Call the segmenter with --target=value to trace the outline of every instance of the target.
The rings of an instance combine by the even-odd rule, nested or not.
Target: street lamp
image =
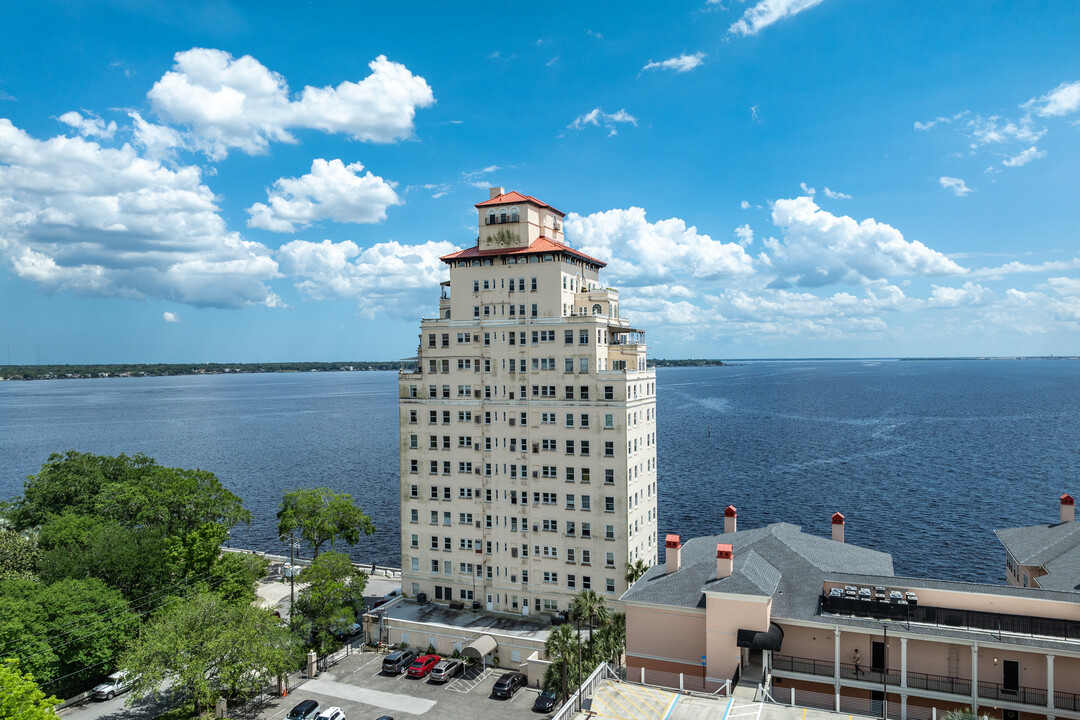
[[[294,586],[296,571],[294,553],[299,550],[299,544],[295,539],[294,535],[290,532],[290,617],[292,613],[292,605],[295,599],[294,594]]]

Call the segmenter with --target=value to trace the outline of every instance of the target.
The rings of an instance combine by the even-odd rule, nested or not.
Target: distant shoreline
[[[44,365],[0,365],[0,381],[15,381],[131,377],[153,377],[230,374],[391,371],[403,369],[414,364],[415,358],[395,361],[300,362],[260,363],[163,363],[143,364],[135,363]],[[652,367],[732,367],[757,362],[857,362],[1013,360],[1079,360],[1080,356],[973,356],[969,357],[843,358],[751,358],[727,360],[713,359],[657,359],[649,361]]]

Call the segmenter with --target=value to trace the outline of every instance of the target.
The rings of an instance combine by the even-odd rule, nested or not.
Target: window
[[[548,571],[544,571],[543,576],[543,582],[549,584],[558,584],[558,573]]]
[[[409,410],[409,424],[416,424],[418,420],[417,419],[417,410]]]
[[[614,540],[615,538],[614,525],[605,525],[605,540]]]
[[[575,454],[575,440],[566,440],[566,447],[565,454],[570,455]]]
[[[410,509],[410,523],[418,523],[418,509]]]
[[[556,415],[554,412],[541,412],[541,424],[554,424]]]
[[[565,386],[565,400],[574,400],[574,386]]]
[[[438,518],[438,511],[430,511],[430,524],[437,525],[439,521]]]
[[[614,485],[614,469],[605,469],[605,476],[604,485]]]
[[[613,414],[604,414],[604,429],[610,429],[614,428]]]
[[[416,474],[418,471],[418,459],[410,459],[410,471],[409,469],[410,474]]]
[[[580,386],[579,399],[584,400],[589,400],[589,386]]]
[[[615,498],[610,496],[604,496],[604,511],[609,513],[615,511]]]
[[[538,305],[536,304],[532,304],[531,307],[531,317],[536,318],[534,317],[538,317]]]
[[[417,534],[412,534],[410,538],[410,547],[415,548],[419,547],[418,541],[419,535]]]
[[[576,585],[575,575],[567,575],[567,588],[574,589]]]
[[[573,330],[564,330],[564,344],[569,345],[573,345]]]
[[[429,463],[429,474],[435,475],[438,474],[438,461],[432,459]],[[437,499],[437,489],[432,488],[433,499]]]
[[[441,346],[446,348],[450,346],[449,336],[450,338],[449,333],[445,333],[441,335]]]
[[[566,521],[565,526],[565,532],[567,536],[572,536],[576,535],[576,523],[573,521]]]
[[[581,538],[591,538],[591,523],[583,522],[581,525]]]
[[[572,373],[574,369],[574,363],[572,357],[564,358],[564,372],[568,373]]]
[[[580,479],[581,483],[588,484],[590,481],[590,469],[584,466],[581,470],[581,474]]]
[[[571,467],[567,467],[565,470],[565,482],[575,482],[575,469]]]
[[[589,344],[589,334],[588,330],[579,330],[579,344],[584,345]]]
[[[609,401],[614,400],[614,390],[613,386],[607,385],[609,386],[604,386],[604,400]]]
[[[586,565],[591,565],[591,551],[586,549],[581,550],[581,564]]]
[[[412,484],[410,487],[410,498],[418,498],[419,496],[418,489],[418,485]]]
[[[591,576],[584,576],[583,574],[581,581],[582,590],[587,590],[591,589]]]
[[[430,541],[431,539],[430,546],[432,550],[439,550],[439,540],[438,536],[431,536]],[[432,562],[437,562],[436,560]]]
[[[614,441],[605,441],[604,446],[604,457],[614,457]]]
[[[615,593],[615,580],[611,578],[606,578],[606,593]]]
[[[571,510],[575,509],[575,494],[566,494],[566,509]]]
[[[582,440],[580,443],[580,453],[582,456],[586,456],[590,455],[590,441]]]
[[[589,369],[589,358],[585,357],[581,357],[579,360],[579,372],[583,373],[587,373]]]
[[[537,277],[532,277],[531,279],[531,283],[530,287],[531,291],[536,291],[538,288]]]
[[[588,495],[581,495],[581,510],[591,510],[591,497]]]
[[[615,568],[615,556],[613,552],[605,552],[605,567],[610,568]]]

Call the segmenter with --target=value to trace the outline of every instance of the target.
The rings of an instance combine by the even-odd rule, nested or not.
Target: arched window
[[[507,221],[507,214],[505,209],[504,209],[500,212],[500,216],[499,222],[502,223],[506,223]]]
[[[510,209],[510,222],[519,222],[519,209],[515,207]]]
[[[488,214],[488,220],[487,224],[496,224],[496,213],[494,210],[490,210]]]
[[[599,304],[594,304],[592,308],[592,311],[593,315],[600,315],[602,312],[602,306]]]

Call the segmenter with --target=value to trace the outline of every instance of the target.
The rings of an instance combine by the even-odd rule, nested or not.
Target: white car
[[[345,714],[339,707],[333,706],[326,709],[319,714],[316,720],[345,720]]]
[[[100,684],[93,689],[93,698],[101,700],[111,700],[116,696],[130,689],[133,685],[134,679],[127,671],[118,671],[109,675],[106,682]]]

